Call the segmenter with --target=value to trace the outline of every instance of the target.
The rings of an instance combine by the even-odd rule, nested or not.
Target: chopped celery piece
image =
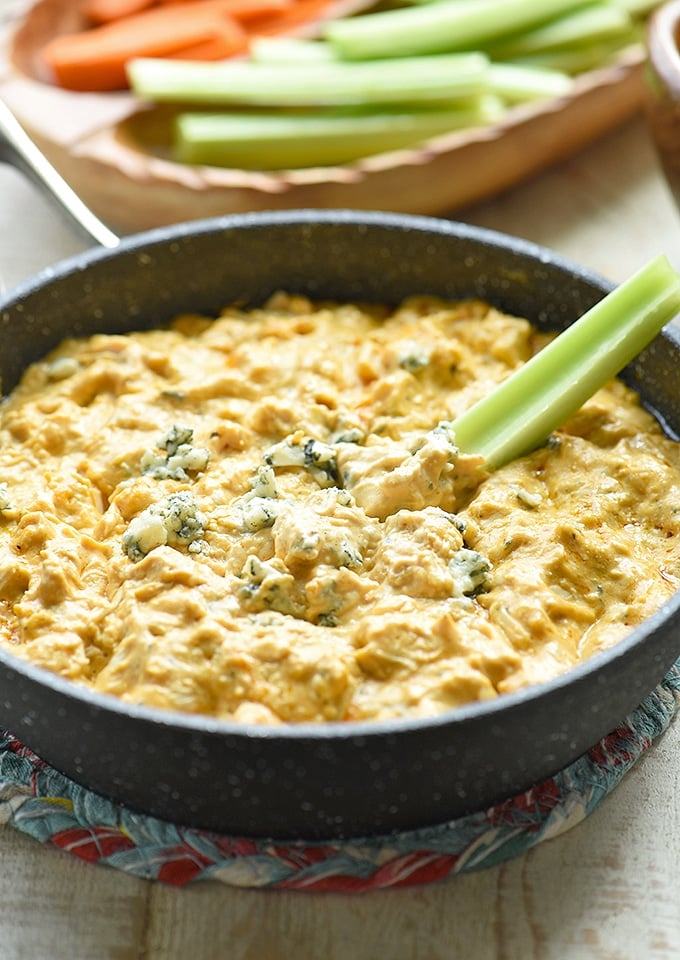
[[[573,80],[567,73],[545,68],[506,63],[491,63],[489,70],[489,91],[510,102],[519,102],[536,99],[565,96],[572,90]]]
[[[251,60],[262,63],[279,63],[333,60],[337,58],[336,53],[328,43],[324,42],[291,37],[280,37],[256,37],[250,42],[249,53]]]
[[[661,5],[660,0],[608,0],[608,2],[623,9],[633,16],[640,17],[645,16]]]
[[[508,61],[520,65],[553,69],[573,75],[583,72],[603,67],[625,49],[637,44],[641,44],[643,39],[639,29],[636,24],[628,33],[615,40],[602,41],[595,43],[525,55]]]
[[[454,421],[456,444],[462,452],[483,456],[489,468],[494,469],[536,448],[558,427],[565,423],[594,393],[628,364],[680,310],[680,276],[663,256],[659,256],[609,294],[493,391]]]
[[[203,103],[207,104],[296,105],[302,106],[417,101],[451,100],[457,97],[466,98],[483,91],[489,60],[479,51],[444,55],[353,63],[327,61],[278,64],[235,60],[205,63],[167,59],[135,59],[129,64],[128,71],[131,88],[138,96],[155,101]]]
[[[324,114],[248,114],[236,112],[227,114],[183,113],[177,117],[174,156],[179,162],[249,169],[281,169],[344,164],[376,153],[413,146],[423,140],[455,130],[493,122],[500,114],[496,99],[481,97],[478,102],[456,110],[425,110],[418,112],[393,111],[384,113]]]
[[[407,56],[465,49],[479,49],[499,38],[548,21],[554,17],[583,5],[584,0],[438,0],[421,6],[413,6],[330,21],[324,27],[324,35],[345,59],[356,59]]]
[[[528,30],[501,43],[492,47],[489,52],[492,59],[505,60],[525,55],[577,44],[591,43],[612,37],[619,37],[631,29],[632,19],[624,9],[610,4],[599,3],[587,6],[557,18],[532,30]]]
[[[563,96],[571,90],[572,79],[564,72],[538,67],[501,64],[491,64],[487,71],[486,85],[490,93],[507,101],[514,102],[539,98]],[[251,56],[255,61],[265,63],[275,63],[283,65],[310,60],[332,60],[335,56],[329,44],[313,41],[289,38],[266,38],[254,42],[251,48]]]

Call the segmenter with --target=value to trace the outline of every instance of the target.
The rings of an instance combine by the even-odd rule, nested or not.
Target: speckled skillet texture
[[[668,670],[680,650],[680,600],[677,596],[626,640],[555,681],[433,718],[364,724],[251,727],[129,706],[73,687],[67,682],[0,652],[0,723],[66,776],[130,807],[181,824],[252,837],[324,839],[382,834],[440,823],[508,797],[564,767],[610,731],[637,706]],[[610,289],[605,281],[529,243],[447,221],[371,213],[301,211],[245,215],[178,226],[128,238],[114,252],[95,250],[40,274],[0,303],[0,370],[4,392],[12,389],[23,369],[67,335],[127,331],[161,324],[184,310],[212,312],[231,300],[257,305],[279,288],[317,298],[397,302],[414,293],[429,293],[452,298],[478,296],[547,328],[559,329],[573,321]],[[659,414],[673,435],[680,427],[679,346],[677,332],[668,328],[626,371],[625,378]]]

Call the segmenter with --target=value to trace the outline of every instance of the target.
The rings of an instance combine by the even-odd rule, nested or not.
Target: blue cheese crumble
[[[273,526],[280,511],[280,504],[275,500],[264,497],[251,497],[238,505],[241,513],[243,528],[251,533]]]
[[[258,469],[251,483],[251,491],[244,496],[244,499],[261,498],[268,498],[273,499],[277,498],[278,494],[276,487],[275,476],[274,471],[271,466],[265,466]]]
[[[453,578],[454,588],[453,595],[457,597],[469,596],[485,588],[487,584],[492,565],[488,558],[477,551],[461,547],[451,558],[448,565]]]
[[[138,562],[154,549],[166,545],[177,548],[183,546],[191,553],[202,553],[206,545],[203,537],[206,525],[206,519],[189,492],[184,491],[170,495],[149,507],[131,521],[122,539],[123,550],[132,562]]]
[[[337,484],[339,477],[335,447],[310,437],[305,436],[300,433],[296,433],[274,445],[264,455],[265,463],[270,466],[282,468],[289,467],[299,467],[308,470],[320,486],[332,486]]]
[[[292,596],[295,583],[295,579],[279,561],[264,561],[255,555],[250,555],[247,560],[241,572],[241,578],[243,582],[241,589],[242,596],[263,606],[284,613],[291,613],[293,604]]]
[[[432,347],[428,344],[420,343],[416,341],[404,341],[399,344],[398,365],[407,372],[414,373],[425,368],[430,364],[432,352]]]
[[[259,468],[251,482],[251,490],[245,494],[236,502],[241,513],[243,528],[251,533],[273,526],[279,511],[279,505],[276,501],[278,496],[273,467],[265,465]]]
[[[188,480],[189,474],[205,471],[210,458],[210,452],[205,448],[193,447],[193,429],[187,426],[174,424],[158,442],[158,449],[165,450],[165,456],[153,450],[147,450],[141,458],[140,467],[142,473],[160,479]]]

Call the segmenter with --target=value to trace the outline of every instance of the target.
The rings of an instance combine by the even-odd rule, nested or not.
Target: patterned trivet
[[[659,685],[621,725],[568,767],[518,796],[485,810],[432,827],[382,836],[330,842],[278,841],[228,837],[204,830],[178,827],[150,816],[135,813],[80,786],[54,770],[10,734],[0,732],[0,822],[10,824],[41,842],[50,843],[84,860],[107,865],[136,876],[180,886],[204,878],[239,887],[349,892],[425,884],[448,876],[494,866],[574,827],[593,811],[668,726],[680,703],[680,660]]]

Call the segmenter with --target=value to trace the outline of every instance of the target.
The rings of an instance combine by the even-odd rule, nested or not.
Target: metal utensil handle
[[[120,238],[95,216],[60,175],[30,138],[6,104],[0,98],[0,160],[10,163],[26,175],[68,218],[80,231],[84,233],[89,241],[93,240],[104,247],[113,248],[119,244]]]

